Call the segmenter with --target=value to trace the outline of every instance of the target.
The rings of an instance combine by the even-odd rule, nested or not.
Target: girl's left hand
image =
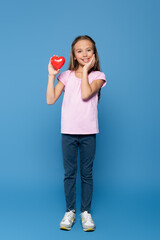
[[[88,63],[84,65],[83,69],[88,71],[94,66],[95,62],[95,55],[94,53],[91,59],[89,63],[88,61]]]

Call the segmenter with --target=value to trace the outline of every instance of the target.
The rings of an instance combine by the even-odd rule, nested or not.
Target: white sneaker
[[[70,212],[66,212],[61,222],[60,223],[60,229],[65,230],[71,230],[73,223],[74,225],[75,219],[75,212],[73,211],[68,211]]]
[[[91,214],[86,211],[85,211],[81,213],[81,219],[84,232],[85,231],[94,231],[95,229],[95,225],[93,220]]]

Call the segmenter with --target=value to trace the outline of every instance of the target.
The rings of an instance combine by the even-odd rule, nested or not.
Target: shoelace
[[[92,216],[91,218],[91,214],[86,211],[83,213],[83,219],[86,221],[90,220],[88,221],[93,221]]]
[[[73,212],[71,211],[67,212],[66,211],[64,218],[64,220],[68,219],[69,217],[70,221],[73,217]]]

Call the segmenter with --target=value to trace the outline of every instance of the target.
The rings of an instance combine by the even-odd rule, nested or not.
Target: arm
[[[88,73],[89,69],[90,69],[94,66],[95,62],[95,56],[94,54],[90,62],[83,67],[82,79],[81,86],[81,95],[83,100],[86,100],[92,97],[95,93],[99,91],[99,90],[102,86],[104,82],[105,81],[101,79],[95,80],[90,84],[89,85],[88,77]]]
[[[95,80],[90,84],[89,85],[88,77],[88,73],[87,71],[83,71],[82,80],[81,87],[81,91],[82,99],[85,100],[89,99],[90,98],[96,93],[97,93],[102,86],[104,82],[105,81],[101,79]]]
[[[59,80],[57,84],[55,88],[54,86],[54,83],[55,77],[51,75],[49,75],[48,78],[47,92],[46,97],[47,104],[51,105],[55,103],[62,93],[64,86],[64,84],[60,81]]]
[[[56,75],[61,71],[59,70],[55,70],[52,65],[50,61],[49,63],[48,68],[49,73],[48,78],[48,83],[47,87],[46,98],[47,104],[49,104],[50,105],[55,103],[62,93],[64,86],[64,84],[60,81],[59,80],[57,84],[55,88],[54,86],[54,83]]]

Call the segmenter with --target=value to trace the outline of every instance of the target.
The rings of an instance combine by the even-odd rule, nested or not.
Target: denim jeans
[[[95,155],[96,145],[96,134],[84,135],[78,135],[62,134],[62,150],[63,154],[64,176],[64,186],[66,203],[66,207],[67,211],[71,210],[75,210],[76,212],[76,186],[77,164],[77,158],[78,150],[79,148],[80,158],[80,164],[81,186],[81,212],[86,211],[90,212],[91,208],[92,195],[93,189],[93,180],[92,173],[93,163]]]

